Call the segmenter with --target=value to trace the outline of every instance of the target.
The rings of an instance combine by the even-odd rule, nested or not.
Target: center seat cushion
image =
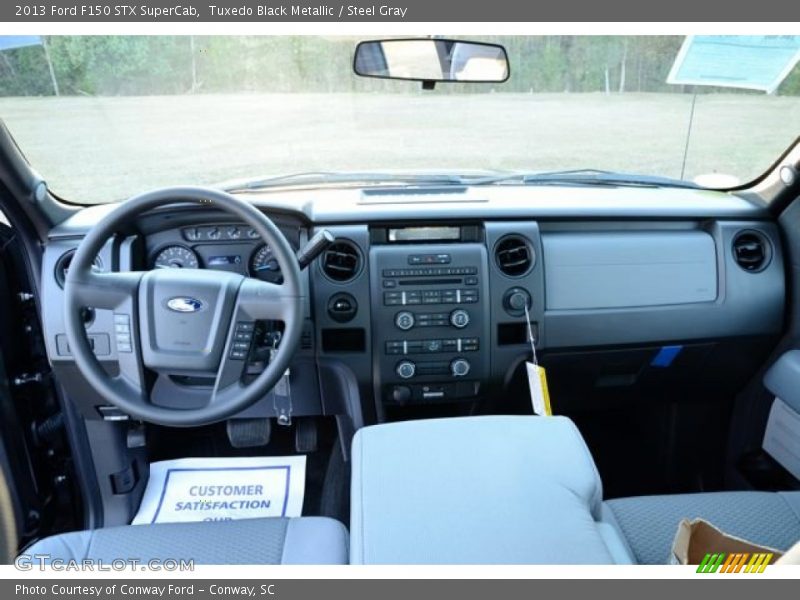
[[[574,424],[565,417],[490,416],[416,421],[378,425],[361,429],[354,438],[351,501],[351,563],[408,564],[606,564],[629,561],[613,529],[600,522],[602,490],[599,475],[586,445]]]

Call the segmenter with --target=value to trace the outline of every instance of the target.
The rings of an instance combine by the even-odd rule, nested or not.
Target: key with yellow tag
[[[530,316],[526,303],[525,310],[525,315],[527,323],[529,341],[531,345],[532,356],[532,360],[526,361],[526,370],[531,398],[532,407],[534,414],[541,416],[552,416],[552,411],[547,382],[545,369],[539,365],[536,352],[535,341],[531,325]]]

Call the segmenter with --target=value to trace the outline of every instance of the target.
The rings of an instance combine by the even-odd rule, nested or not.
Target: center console
[[[453,227],[373,228],[370,237],[370,293],[373,324],[373,366],[377,393],[385,404],[397,405],[468,400],[478,397],[489,376],[489,340],[490,330],[488,268],[487,252],[479,226],[466,225]]]

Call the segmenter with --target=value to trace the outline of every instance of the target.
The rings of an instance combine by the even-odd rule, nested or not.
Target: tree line
[[[0,96],[45,96],[54,94],[53,78],[61,95],[164,95],[193,93],[260,92],[416,92],[419,87],[407,83],[365,79],[353,76],[351,67],[356,38],[309,36],[235,37],[227,36],[55,36],[44,38],[48,48],[33,46],[0,52]],[[508,51],[512,76],[506,84],[494,85],[439,86],[440,93],[463,91],[505,92],[688,92],[665,81],[683,40],[683,36],[483,36],[477,39],[502,43]],[[800,95],[800,69],[796,68],[776,92],[781,95]],[[715,91],[713,87],[695,89],[699,92]]]

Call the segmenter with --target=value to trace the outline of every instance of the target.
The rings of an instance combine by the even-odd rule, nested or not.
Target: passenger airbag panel
[[[571,310],[638,307],[713,302],[717,297],[717,259],[714,241],[711,235],[702,231],[648,231],[637,232],[619,232],[547,233],[542,236],[544,251],[546,294],[546,309],[551,310]]]

